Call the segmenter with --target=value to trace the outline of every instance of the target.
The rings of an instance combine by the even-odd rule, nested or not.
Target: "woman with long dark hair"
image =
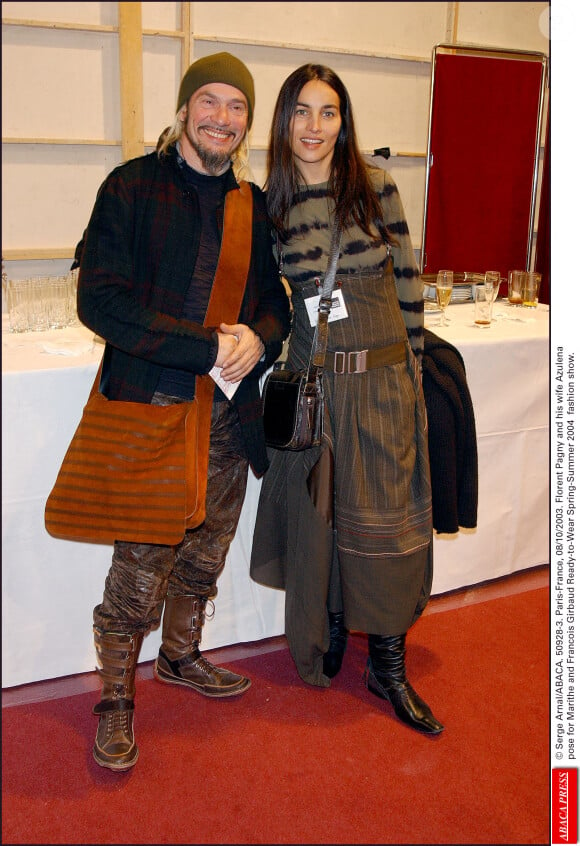
[[[252,553],[251,574],[257,582],[286,590],[285,625],[289,646],[299,674],[308,683],[326,687],[340,669],[350,630],[368,633],[369,654],[364,680],[369,690],[391,703],[399,718],[419,731],[438,735],[444,728],[407,680],[405,660],[406,633],[428,604],[432,579],[432,515],[425,407],[419,366],[423,347],[423,290],[396,184],[385,170],[368,165],[359,151],[350,98],[344,85],[332,68],[310,63],[295,70],[282,85],[273,116],[268,153],[267,200],[276,235],[276,252],[281,273],[291,287],[294,321],[288,349],[288,368],[297,370],[307,364],[314,335],[313,303],[317,304],[329,254],[333,227],[337,222],[341,239],[323,380],[325,392],[325,421],[323,445],[299,453],[270,449],[271,465],[262,485]]]

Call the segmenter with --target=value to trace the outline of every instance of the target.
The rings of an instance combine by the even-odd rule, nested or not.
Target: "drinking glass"
[[[3,283],[9,317],[9,326],[10,332],[27,332],[29,328],[30,287],[31,283],[30,279],[16,280],[9,279],[3,275]]]
[[[493,317],[493,304],[497,298],[499,292],[501,280],[501,276],[499,271],[486,271],[484,278],[485,294],[490,306],[490,320],[496,320]]]
[[[70,323],[69,286],[66,275],[55,277],[49,277],[48,290],[48,301],[49,325],[51,329],[58,329],[66,327]]]
[[[29,328],[33,331],[44,331],[49,329],[49,290],[50,282],[49,277],[32,277],[31,282],[31,293],[29,307]]]
[[[79,325],[80,323],[77,311],[77,293],[79,269],[77,268],[68,271],[67,278],[69,289],[69,325]]]
[[[493,303],[496,299],[499,291],[501,276],[499,271],[485,271],[484,283],[487,297],[489,302]]]
[[[486,329],[490,328],[492,320],[492,309],[493,303],[489,296],[485,284],[479,284],[474,286],[474,323],[479,328]]]
[[[436,294],[437,302],[441,310],[441,316],[438,326],[444,326],[449,325],[450,321],[445,316],[445,309],[451,300],[453,289],[453,271],[449,270],[440,270],[437,275],[436,290]]]
[[[510,305],[517,307],[522,306],[522,294],[526,272],[522,270],[510,270],[508,274],[508,301]]]
[[[541,274],[536,272],[529,272],[525,274],[522,291],[522,305],[527,308],[532,308],[537,307],[538,301],[539,289],[541,281]]]

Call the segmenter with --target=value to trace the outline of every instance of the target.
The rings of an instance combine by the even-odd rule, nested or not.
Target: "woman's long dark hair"
[[[298,187],[303,180],[294,161],[291,130],[299,95],[303,87],[310,81],[319,80],[330,86],[338,95],[340,106],[341,126],[335,145],[329,176],[329,192],[335,203],[336,214],[341,228],[356,223],[368,235],[372,237],[370,225],[377,220],[382,220],[382,211],[378,197],[371,184],[367,166],[358,148],[351,101],[343,82],[333,70],[323,65],[308,63],[296,69],[284,82],[278,96],[272,121],[267,158],[267,173],[266,186],[269,212],[273,223],[281,238],[285,241],[288,214]]]

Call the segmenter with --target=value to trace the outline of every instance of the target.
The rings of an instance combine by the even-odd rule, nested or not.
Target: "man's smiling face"
[[[181,140],[181,152],[186,161],[196,170],[211,175],[219,175],[227,169],[233,154],[243,139],[246,132],[248,121],[248,105],[245,95],[236,87],[223,83],[211,83],[203,86],[193,93],[186,105],[182,107],[181,115],[184,120],[184,130]]]

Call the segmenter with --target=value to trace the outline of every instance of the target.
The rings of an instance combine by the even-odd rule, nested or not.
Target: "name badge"
[[[331,309],[328,318],[328,323],[347,318],[348,314],[344,299],[343,290],[338,288],[332,291],[331,302]],[[315,295],[304,299],[311,326],[314,327],[318,324],[318,310],[320,299],[320,295]]]

